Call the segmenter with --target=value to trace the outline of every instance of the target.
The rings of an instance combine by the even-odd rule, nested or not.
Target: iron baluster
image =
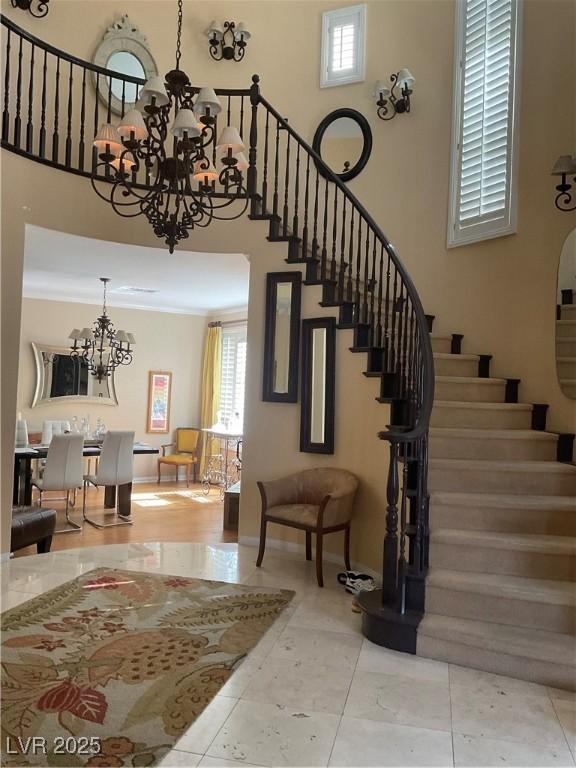
[[[356,281],[354,317],[357,323],[361,322],[361,268],[362,246],[362,217],[358,216],[358,230],[356,250]]]
[[[383,282],[384,266],[384,246],[382,245],[380,250],[379,267],[378,295],[377,304],[377,314],[375,346],[380,347],[384,347],[382,336],[383,332],[382,321]],[[383,362],[382,370],[385,370],[384,361]]]
[[[370,231],[368,227],[366,227],[366,240],[365,245],[364,268],[363,286],[364,288],[362,313],[361,322],[368,324],[368,302],[369,282],[368,277],[369,273]]]
[[[294,212],[292,222],[292,237],[298,237],[299,229],[299,200],[300,178],[300,144],[297,142],[295,173],[294,204]],[[303,257],[307,255],[303,253]]]
[[[267,213],[268,178],[268,168],[269,146],[269,112],[266,111],[265,129],[264,150],[263,176],[262,189],[262,196],[261,211],[263,215]]]
[[[318,219],[319,197],[319,173],[317,167],[315,172],[314,195],[313,229],[313,231],[311,254],[313,259],[318,259]],[[320,279],[325,279],[325,273],[322,268],[322,264],[320,264]],[[325,269],[325,263],[324,266],[324,271]]]
[[[339,301],[344,301],[344,273],[346,262],[346,235],[347,231],[346,227],[347,219],[347,210],[346,199],[344,196],[342,207],[342,211],[341,220],[342,218],[340,245],[340,268],[338,276],[338,297]],[[353,215],[353,210],[351,215]]]
[[[73,95],[72,97],[73,89],[73,65],[70,61],[69,70],[69,86],[68,93],[67,116],[67,132],[65,148],[65,163],[67,167],[71,167],[72,143],[72,117]]]
[[[21,101],[22,79],[22,68],[23,46],[23,38],[21,37],[19,42],[18,63],[16,93],[16,111],[14,123],[14,128],[13,143],[16,148],[20,148],[21,128]]]
[[[308,224],[309,216],[308,212],[309,204],[309,187],[310,165],[310,156],[308,153],[306,162],[305,181],[304,204],[304,220],[302,234],[302,256],[307,259],[309,255],[309,231]],[[311,258],[314,258],[313,253]]]
[[[28,95],[28,113],[26,133],[26,153],[32,153],[33,149],[33,113],[34,91],[34,78],[35,56],[35,44],[32,42],[31,50],[29,78]]]
[[[288,203],[290,179],[290,148],[291,134],[287,133],[286,159],[285,174],[284,202],[282,218],[282,233],[285,238],[288,233],[288,228],[289,208]]]
[[[277,226],[279,206],[279,137],[280,125],[277,120],[276,126],[275,147],[274,178],[274,183],[273,202],[272,213],[275,228]]]
[[[384,348],[385,364],[384,369],[388,372],[392,370],[391,361],[392,363],[391,342],[389,335],[390,305],[390,293],[391,271],[391,256],[389,251],[387,251],[386,282],[386,287],[384,307],[384,318],[383,341],[382,345]]]
[[[97,135],[99,127],[99,90],[100,74],[96,73],[96,82],[95,87],[96,93],[94,101],[94,106],[93,137]],[[94,172],[98,162],[98,153],[96,147],[92,146],[92,168]]]
[[[78,152],[79,162],[79,168],[82,172],[84,168],[85,156],[85,128],[86,106],[86,69],[83,67],[82,86],[80,121],[80,132]]]
[[[47,92],[47,52],[45,49],[44,53],[42,77],[41,111],[41,115],[39,139],[39,154],[40,158],[44,159],[46,146],[46,114]]]
[[[328,202],[329,198],[328,189],[328,180],[326,177],[324,188],[324,199],[323,222],[322,249],[321,254],[321,272],[323,279],[327,276],[328,260],[327,240],[328,234]],[[330,274],[330,280],[334,279],[332,272],[333,262],[332,264]]]
[[[52,142],[52,161],[56,163],[58,162],[59,147],[59,107],[60,97],[59,93],[60,73],[60,58],[58,55],[57,62],[55,90],[54,113],[54,122]]]
[[[335,280],[337,272],[337,267],[336,254],[338,210],[338,189],[334,186],[333,213],[332,238],[331,265],[331,278]]]
[[[355,240],[354,236],[355,232],[354,221],[354,211],[352,208],[350,220],[350,227],[347,263],[344,265],[347,267],[346,300],[350,302],[354,300],[353,274],[354,258],[353,259],[354,252],[354,246]]]
[[[9,140],[9,131],[10,113],[9,109],[10,87],[10,64],[11,42],[11,30],[8,28],[7,35],[7,39],[5,57],[4,91],[4,103],[2,119],[2,140],[8,142]]]

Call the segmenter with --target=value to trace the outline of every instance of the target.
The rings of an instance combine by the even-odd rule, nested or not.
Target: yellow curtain
[[[202,429],[210,427],[217,422],[217,414],[220,408],[221,358],[221,350],[222,330],[220,325],[213,325],[208,327],[204,349],[202,375],[201,424]],[[200,465],[200,477],[204,475],[207,459],[212,452],[211,440],[208,439],[204,441]]]

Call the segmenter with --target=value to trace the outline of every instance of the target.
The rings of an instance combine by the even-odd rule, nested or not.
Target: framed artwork
[[[172,373],[164,371],[150,371],[149,376],[148,405],[147,427],[145,432],[149,433],[169,433]]]

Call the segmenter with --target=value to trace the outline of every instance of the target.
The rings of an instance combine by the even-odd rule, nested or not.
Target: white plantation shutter
[[[323,13],[322,42],[321,69],[321,87],[326,87],[356,82],[364,80],[365,60],[365,23],[366,5],[358,5]]]
[[[458,0],[457,4],[454,119],[448,245],[458,245],[512,233],[516,225],[516,188],[515,179],[517,132],[517,94],[519,90],[518,53],[518,33],[520,0]]]
[[[247,332],[246,325],[225,326],[222,329],[221,381],[220,398],[221,419],[225,425],[229,425],[236,420],[236,413],[241,423],[243,421],[245,382],[246,360],[246,351],[247,345],[246,340]]]
[[[332,28],[331,35],[331,68],[332,72],[338,72],[349,71],[353,69],[355,64],[355,49],[356,31],[354,23],[341,23],[336,25]]]

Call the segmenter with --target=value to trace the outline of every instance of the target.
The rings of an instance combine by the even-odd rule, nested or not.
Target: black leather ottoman
[[[12,511],[11,540],[11,552],[36,544],[38,554],[49,552],[56,525],[56,510],[34,506],[28,507],[14,507]]]

